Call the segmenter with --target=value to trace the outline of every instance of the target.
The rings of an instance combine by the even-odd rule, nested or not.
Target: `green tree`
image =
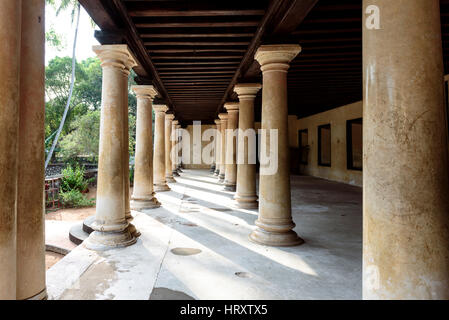
[[[70,84],[71,70],[71,58],[69,57],[59,58],[61,57],[56,57],[51,60],[46,68],[46,82],[45,87],[47,100],[45,113],[46,115],[46,120],[45,124],[46,128],[46,139],[57,130],[60,124],[68,97]],[[69,132],[70,128],[70,122],[76,117],[86,112],[88,108],[88,105],[86,105],[76,99],[72,100],[72,106],[66,120],[68,125],[64,126],[61,134],[63,135]],[[80,81],[87,79],[87,76],[82,67],[78,64],[76,76]],[[74,91],[78,90],[77,86],[75,86]]]
[[[98,160],[99,138],[100,116],[100,110],[90,110],[86,113],[72,122],[71,127],[71,132],[63,137],[60,142],[61,154],[64,159],[72,159],[79,155],[89,157],[93,160]]]
[[[62,10],[72,7],[72,24],[74,19],[75,13],[77,13],[75,32],[74,39],[72,55],[72,61],[71,76],[70,87],[67,102],[65,106],[61,121],[57,131],[50,149],[48,152],[45,162],[45,167],[46,169],[53,155],[54,149],[55,149],[60,135],[63,129],[69,109],[74,87],[75,80],[76,60],[76,52],[77,38],[79,26],[80,16],[80,5],[78,1],[74,0],[61,0],[58,4],[57,15]],[[56,0],[47,0],[47,3],[51,4],[56,5]]]

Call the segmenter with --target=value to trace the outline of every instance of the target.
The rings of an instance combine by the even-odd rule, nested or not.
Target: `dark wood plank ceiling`
[[[264,0],[252,1],[230,0],[226,1],[184,0],[79,0],[102,30],[98,37],[102,43],[117,43],[121,41],[128,43],[140,62],[136,72],[141,80],[152,82],[158,89],[160,95],[183,123],[199,120],[210,124],[222,109],[224,102],[238,99],[232,89],[235,83],[261,81],[260,67],[253,57],[258,45],[273,43],[299,43],[304,49],[292,63],[288,76],[289,113],[302,117],[361,100],[362,94],[362,0]],[[449,69],[448,59],[449,51],[449,0],[441,0],[442,24],[446,74]],[[256,101],[256,120],[260,120],[260,93]]]

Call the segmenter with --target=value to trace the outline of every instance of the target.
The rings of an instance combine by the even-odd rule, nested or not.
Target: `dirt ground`
[[[72,221],[76,221],[83,220],[90,216],[95,215],[95,206],[91,207],[79,208],[70,208],[62,209],[52,212],[48,212],[46,215],[46,220]],[[89,191],[86,196],[91,199],[96,197],[96,187],[89,187]],[[130,196],[132,193],[134,188],[130,187]]]
[[[86,218],[95,214],[95,206],[91,207],[79,208],[70,208],[62,209],[52,212],[48,212],[46,215],[46,220],[72,221],[76,221],[83,220]],[[89,191],[86,196],[91,199],[96,197],[96,187],[89,187]]]

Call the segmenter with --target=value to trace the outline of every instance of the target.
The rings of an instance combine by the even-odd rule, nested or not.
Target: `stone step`
[[[91,226],[95,219],[95,216],[91,216],[87,218],[81,223],[79,223],[75,225],[70,229],[69,234],[69,239],[74,243],[78,245],[82,243],[89,235],[91,233],[94,231],[91,227]]]
[[[84,232],[85,232],[89,234],[93,232],[94,231],[91,227],[92,223],[95,221],[95,216],[91,216],[87,218],[83,221],[83,228]]]
[[[71,227],[71,228],[69,232],[69,239],[74,243],[78,245],[82,243],[89,235],[89,233],[85,232],[83,229],[83,223],[79,223]]]

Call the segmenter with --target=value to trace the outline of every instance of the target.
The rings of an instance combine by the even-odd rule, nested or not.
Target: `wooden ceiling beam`
[[[247,37],[251,37],[255,34],[251,33],[239,33],[235,32],[233,33],[171,33],[173,34],[167,33],[141,33],[141,37],[145,39],[150,38],[206,38],[224,38]]]
[[[193,75],[193,76],[201,74],[201,75],[210,74],[234,74],[234,71],[226,70],[222,70],[224,71],[192,71],[184,72],[180,71],[164,72],[160,72],[161,77],[162,76],[169,75]]]
[[[176,17],[180,16],[187,17],[199,17],[230,16],[261,16],[264,14],[264,10],[255,9],[251,10],[250,9],[246,10],[180,10],[158,9],[130,9],[129,13],[131,17]]]
[[[179,55],[175,56],[171,55],[159,55],[151,57],[154,60],[168,60],[166,59],[174,60],[172,59],[180,60],[187,59],[191,60],[200,59],[237,59],[241,58],[241,56],[233,55],[225,55],[209,56],[189,55],[190,56],[183,55]]]
[[[148,51],[150,54],[173,53],[196,53],[217,52],[223,53],[228,52],[238,52],[242,53],[247,51],[244,49],[234,49],[222,48],[192,49],[150,49],[149,47]]]
[[[204,70],[202,71],[215,70],[226,70],[226,69],[230,70],[234,70],[237,68],[234,66],[213,66],[215,67],[201,65],[199,66],[194,67],[188,66],[181,66],[177,65],[179,66],[169,67],[164,67],[158,68],[158,70],[163,71],[174,71],[191,70],[195,70],[199,71]]]
[[[191,41],[159,41],[157,42],[144,42],[145,47],[146,46],[247,46],[249,42],[247,41],[223,41],[219,42],[199,41],[195,41],[197,42]]]
[[[240,63],[237,61],[224,61],[220,62],[216,61],[204,62],[200,62],[192,61],[194,62],[189,62],[188,65],[237,65]],[[184,66],[187,64],[184,62],[157,62],[159,63],[154,63],[158,66],[162,66],[162,65],[166,66],[171,65],[180,65]]]
[[[228,27],[255,27],[259,25],[259,21],[237,21],[233,22],[164,22],[142,23],[136,23],[136,28],[189,28],[198,27],[205,28]]]

